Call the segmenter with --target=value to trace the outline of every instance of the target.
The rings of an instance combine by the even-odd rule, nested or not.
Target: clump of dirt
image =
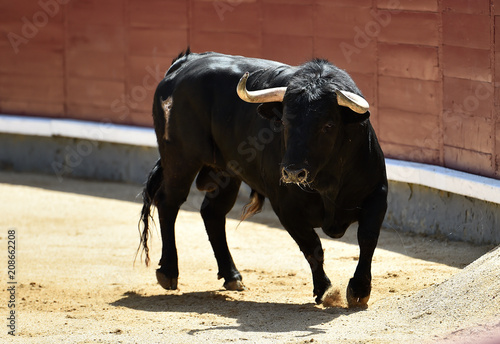
[[[331,287],[327,290],[323,298],[322,305],[325,307],[338,307],[340,308],[345,307],[340,290],[340,289]]]

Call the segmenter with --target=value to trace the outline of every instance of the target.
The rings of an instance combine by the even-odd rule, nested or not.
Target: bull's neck
[[[325,210],[325,225],[333,223],[333,215],[337,206],[342,201],[338,199],[342,186],[349,183],[348,179],[350,178],[349,171],[357,165],[356,163],[360,158],[360,152],[362,152],[366,143],[362,138],[366,139],[367,126],[360,124],[353,125],[348,126],[340,132],[335,143],[335,147],[334,152],[336,152],[327,165],[324,170],[328,172],[322,178],[328,178],[328,188],[320,192]]]

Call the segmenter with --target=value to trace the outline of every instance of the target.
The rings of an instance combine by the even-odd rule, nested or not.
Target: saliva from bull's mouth
[[[300,189],[305,192],[316,193],[320,192],[314,188],[310,183],[296,183],[297,187],[298,185]]]
[[[283,176],[281,179],[280,177],[280,184],[291,185],[295,185],[299,187],[302,191],[307,192],[313,193],[317,193],[321,192],[314,186],[314,180],[310,182],[292,182],[284,180]]]

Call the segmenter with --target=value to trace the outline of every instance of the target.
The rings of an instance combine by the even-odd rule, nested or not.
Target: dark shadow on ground
[[[142,185],[130,183],[123,183],[111,181],[98,181],[89,179],[77,178],[72,178],[66,177],[59,179],[56,175],[20,172],[6,171],[0,170],[0,183],[34,187],[53,191],[66,192],[90,196],[136,202],[142,202],[140,195],[142,191]]]
[[[121,307],[150,312],[162,312],[212,314],[222,317],[236,320],[239,325],[218,325],[212,328],[218,330],[225,329],[246,332],[285,332],[296,331],[307,332],[306,336],[325,332],[314,327],[330,321],[342,315],[347,315],[362,311],[361,309],[330,308],[324,309],[311,304],[291,304],[267,302],[244,301],[236,300],[223,292],[209,291],[179,294],[173,294],[145,296],[132,292],[125,293],[122,298],[110,304],[116,307]],[[190,330],[189,335],[202,331],[211,331],[211,328],[200,330]],[[299,326],[297,321],[298,317],[301,321]],[[296,321],[289,321],[291,316]]]

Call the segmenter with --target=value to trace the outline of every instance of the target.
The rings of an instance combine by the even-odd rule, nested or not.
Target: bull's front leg
[[[326,291],[331,287],[331,283],[323,268],[324,258],[324,252],[321,245],[319,239],[316,248],[312,254],[304,252],[304,254],[311,268],[313,280],[314,289],[313,290],[313,296],[316,296],[315,301],[317,304],[321,304],[325,295]]]
[[[371,271],[371,265],[374,252],[377,245],[380,230],[385,214],[387,207],[387,186],[383,185],[363,203],[363,210],[359,220],[359,224],[357,236],[360,252],[358,264],[354,276],[350,280],[347,289],[347,301],[349,307],[366,307],[371,293],[371,282],[372,278]]]
[[[331,287],[331,283],[323,268],[324,258],[324,253],[320,239],[313,228],[298,228],[294,226],[288,226],[284,225],[289,233],[296,242],[303,253],[309,264],[311,269],[314,287],[313,291],[313,295],[316,296],[315,301],[318,304],[322,303],[326,291]]]

